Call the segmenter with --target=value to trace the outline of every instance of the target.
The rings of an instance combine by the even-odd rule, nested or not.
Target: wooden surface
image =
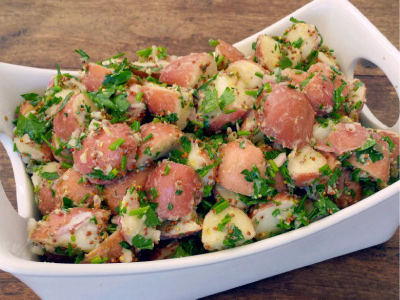
[[[208,38],[219,38],[234,43],[270,25],[308,2],[307,0],[288,0],[194,1],[177,0],[173,1],[105,1],[59,1],[44,1],[0,0],[0,61],[43,68],[53,68],[57,62],[62,69],[75,69],[79,67],[79,60],[72,50],[82,48],[95,59],[105,58],[124,51],[133,60],[135,51],[153,44],[167,47],[168,53],[182,55],[190,52],[209,51]],[[387,243],[267,279],[212,296],[206,299],[255,299],[280,298],[295,299],[310,298],[399,299],[399,230]],[[399,114],[399,106],[395,91],[381,71],[367,62],[361,62],[356,69],[356,75],[365,82],[368,88],[368,102],[373,111],[388,125],[394,124]],[[356,0],[352,1],[397,48],[399,43],[399,1]],[[0,271],[0,299],[39,299],[30,289],[11,275]],[[0,146],[0,177],[7,194],[15,207],[15,188],[11,168],[4,149]]]

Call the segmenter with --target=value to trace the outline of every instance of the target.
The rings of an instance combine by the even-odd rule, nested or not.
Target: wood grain
[[[73,49],[82,48],[96,60],[124,52],[133,60],[135,51],[153,44],[167,46],[169,53],[181,55],[191,52],[209,51],[208,39],[217,37],[233,43],[259,31],[307,3],[307,0],[266,1],[260,0],[239,0],[229,1],[215,0],[197,1],[193,0],[155,1],[89,0],[79,4],[75,1],[45,1],[0,0],[0,61],[16,64],[52,69],[57,62],[63,69],[79,69],[79,58],[73,53]],[[264,299],[268,298],[283,299],[323,298],[348,299],[399,299],[399,230],[389,241],[381,245],[267,279],[212,296],[206,299]],[[356,75],[366,83],[368,90],[368,103],[373,112],[388,125],[394,124],[399,115],[398,100],[394,89],[381,71],[367,62],[360,62],[356,69]],[[397,48],[399,43],[399,1],[351,0]],[[11,275],[0,271],[0,299],[39,299],[30,289]],[[15,187],[12,170],[7,155],[1,145],[0,150],[0,179],[15,208]]]

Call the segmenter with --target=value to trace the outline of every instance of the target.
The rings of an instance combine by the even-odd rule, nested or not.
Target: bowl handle
[[[357,63],[361,59],[365,59],[370,61],[379,67],[384,72],[395,89],[400,101],[400,53],[380,31],[355,7],[350,2],[345,1],[354,15],[358,20],[358,22],[350,24],[353,26],[352,31],[357,32],[357,35],[353,41],[354,46],[350,51],[349,59],[346,60],[342,66],[345,74],[352,78],[354,74],[354,69]],[[394,126],[389,127],[376,118],[366,104],[361,113],[361,118],[364,125],[368,127],[391,130],[399,133],[399,118]],[[382,103],[384,106],[384,99],[382,98]]]

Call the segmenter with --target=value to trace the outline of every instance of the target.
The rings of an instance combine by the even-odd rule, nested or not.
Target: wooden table
[[[75,1],[45,1],[0,0],[0,61],[16,64],[52,69],[57,62],[63,69],[76,69],[80,67],[78,57],[72,50],[82,48],[95,59],[105,58],[124,51],[132,60],[135,51],[154,44],[167,47],[169,53],[181,55],[191,52],[210,51],[207,40],[211,38],[218,38],[234,43],[270,25],[308,2],[308,0],[286,0],[196,1],[177,0],[173,1],[104,1],[85,1],[79,4]],[[389,241],[381,245],[241,287],[206,298],[211,299],[319,298],[399,299],[399,230]],[[364,81],[369,89],[368,94],[369,107],[389,125],[393,125],[399,114],[398,100],[395,91],[381,71],[366,61],[356,68],[356,75]],[[399,1],[354,0],[353,2],[397,48],[399,43]],[[34,299],[38,298],[29,288],[9,274],[0,271],[0,299]],[[10,164],[3,148],[0,148],[0,177],[7,194],[15,206],[15,188]]]

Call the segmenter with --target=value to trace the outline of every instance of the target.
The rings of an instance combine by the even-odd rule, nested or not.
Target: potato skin
[[[159,203],[156,210],[159,218],[166,220],[177,220],[193,212],[194,208],[201,200],[203,195],[202,190],[202,184],[201,179],[197,173],[190,167],[170,161],[163,161],[160,165],[153,170],[149,175],[145,185],[145,189],[151,202]],[[166,175],[165,169],[168,164],[170,169]]]
[[[352,151],[364,145],[370,135],[367,129],[358,123],[339,123],[334,126],[332,131],[328,135],[326,139],[317,140],[314,148],[325,152],[329,152],[333,153],[337,155],[342,155],[348,151]]]
[[[281,144],[285,147],[292,149],[296,147],[301,147],[307,145],[313,133],[314,117],[315,113],[305,96],[300,92],[285,86],[273,84],[271,93],[263,92],[258,98],[254,112],[256,120],[261,131],[269,137],[272,137],[277,143]]]
[[[177,126],[172,124],[166,123],[156,123],[153,122],[142,125],[140,128],[140,133],[143,140],[149,137],[148,139],[142,142],[138,149],[137,154],[137,158],[136,167],[142,167],[148,165],[152,161],[158,158],[166,155],[175,148],[179,145],[180,139],[184,134]]]
[[[53,187],[55,194],[56,202],[63,203],[63,198],[67,197],[74,202],[75,206],[76,205],[90,206],[94,204],[94,196],[99,194],[99,191],[96,185],[88,183],[86,179],[82,179],[82,174],[74,169],[70,168],[54,183]]]
[[[251,196],[254,192],[253,183],[245,180],[245,175],[241,174],[242,171],[247,170],[251,171],[254,165],[259,169],[261,177],[265,177],[266,163],[262,151],[251,143],[248,139],[239,139],[224,145],[220,149],[220,155],[221,161],[218,168],[217,177],[220,185],[226,189],[237,193]]]
[[[103,196],[106,203],[108,207],[111,211],[113,215],[117,214],[116,208],[118,207],[123,198],[126,194],[127,189],[131,187],[135,187],[139,189],[143,188],[147,179],[150,169],[147,169],[141,170],[133,170],[129,172],[121,179],[104,186],[103,192]]]
[[[202,76],[207,77],[205,78],[212,76],[217,73],[217,68],[216,63],[214,59],[210,54],[206,53],[192,53],[192,54],[185,56],[179,58],[173,61],[161,71],[160,82],[169,84],[170,85],[176,84],[183,87],[192,88],[196,88],[202,84]]]
[[[244,54],[237,49],[233,46],[226,42],[220,39],[218,39],[218,44],[216,47],[216,52],[215,50],[216,55],[219,55],[224,57],[223,61],[219,66],[220,69],[225,69],[230,64],[240,60],[244,60],[245,58]]]
[[[97,168],[102,171],[103,174],[107,175],[112,169],[121,167],[122,156],[127,156],[126,169],[127,170],[133,169],[136,159],[137,143],[128,125],[120,123],[112,124],[104,121],[97,131],[92,131],[82,142],[82,149],[74,151],[73,155],[75,167],[83,174],[86,175],[94,172],[93,168]],[[110,146],[120,138],[122,138],[125,142],[114,151],[110,149]],[[95,178],[88,177],[92,183],[101,184],[105,184],[110,183],[110,180],[102,180]]]
[[[91,92],[95,91],[102,85],[104,80],[105,80],[106,75],[111,74],[111,70],[103,66],[94,63],[90,63],[88,64],[87,65],[87,72],[82,78],[82,82],[85,86],[87,90]]]

